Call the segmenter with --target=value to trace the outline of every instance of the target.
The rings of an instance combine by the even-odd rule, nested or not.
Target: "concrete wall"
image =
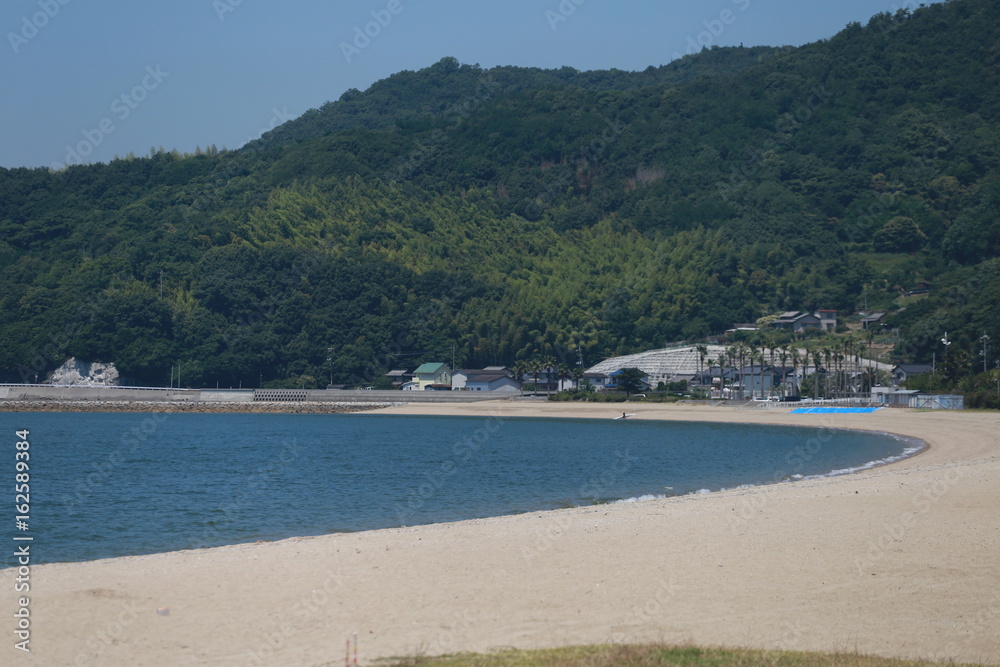
[[[99,401],[150,401],[163,402],[192,401],[198,398],[198,390],[175,389],[66,386],[32,385],[0,385],[0,399],[12,400]]]
[[[314,390],[263,390],[179,389],[59,386],[41,385],[1,385],[0,390],[0,400],[75,401],[123,401],[241,403],[286,401],[293,402],[299,401],[348,403],[353,402],[378,403],[471,402],[510,397],[510,393],[433,391],[372,391]]]
[[[457,391],[415,391],[373,390],[369,391],[359,390],[316,390],[309,391],[308,401],[358,402],[426,403],[445,402],[473,402],[509,398],[511,394],[505,393]]]
[[[246,403],[252,403],[254,399],[254,390],[250,389],[246,390],[219,390],[203,389],[198,391],[198,400],[202,402]]]

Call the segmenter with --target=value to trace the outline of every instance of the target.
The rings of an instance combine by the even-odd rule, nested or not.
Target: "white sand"
[[[32,654],[13,650],[14,570],[0,572],[0,609],[8,622],[2,664],[187,665],[340,665],[347,640],[357,631],[360,663],[391,655],[647,640],[710,645],[872,653],[889,656],[1000,663],[1000,416],[996,413],[883,410],[871,415],[789,415],[785,409],[757,410],[635,405],[627,409],[642,418],[784,424],[880,430],[921,437],[932,449],[904,462],[851,475],[716,493],[435,525],[80,563],[37,566],[31,569]],[[503,428],[500,419],[517,416],[612,417],[621,405],[493,402],[480,404],[418,405],[383,410],[383,414],[493,415],[473,428]],[[822,430],[803,433],[804,450],[825,440]]]

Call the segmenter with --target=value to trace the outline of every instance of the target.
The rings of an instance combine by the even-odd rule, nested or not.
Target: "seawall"
[[[517,396],[490,392],[323,390],[267,389],[178,389],[131,387],[107,387],[28,385],[0,385],[0,410],[30,409],[30,404],[77,405],[84,409],[100,405],[110,409],[133,409],[121,406],[132,404],[158,409],[174,408],[179,410],[216,407],[227,406],[244,411],[312,411],[303,409],[296,410],[288,408],[315,406],[317,411],[327,412],[335,405],[349,404],[358,407],[382,407],[394,404],[476,402]],[[268,410],[263,407],[271,405],[276,409]]]

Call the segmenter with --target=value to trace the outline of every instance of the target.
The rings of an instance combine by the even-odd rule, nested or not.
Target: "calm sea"
[[[16,430],[30,429],[30,517],[27,531],[17,530],[10,495],[5,496],[6,536],[32,536],[33,563],[75,561],[301,536],[441,522],[667,495],[678,495],[851,471],[915,452],[914,443],[886,435],[809,428],[644,421],[413,417],[358,414],[314,415],[40,413],[0,413],[1,432],[8,442],[0,466],[8,480],[14,478]],[[14,565],[6,555],[0,567]]]

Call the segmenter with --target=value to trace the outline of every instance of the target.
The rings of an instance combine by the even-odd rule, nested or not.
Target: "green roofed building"
[[[416,389],[420,390],[435,389],[451,389],[452,378],[450,370],[446,364],[442,363],[425,363],[417,368],[413,373],[414,380],[417,384]]]

